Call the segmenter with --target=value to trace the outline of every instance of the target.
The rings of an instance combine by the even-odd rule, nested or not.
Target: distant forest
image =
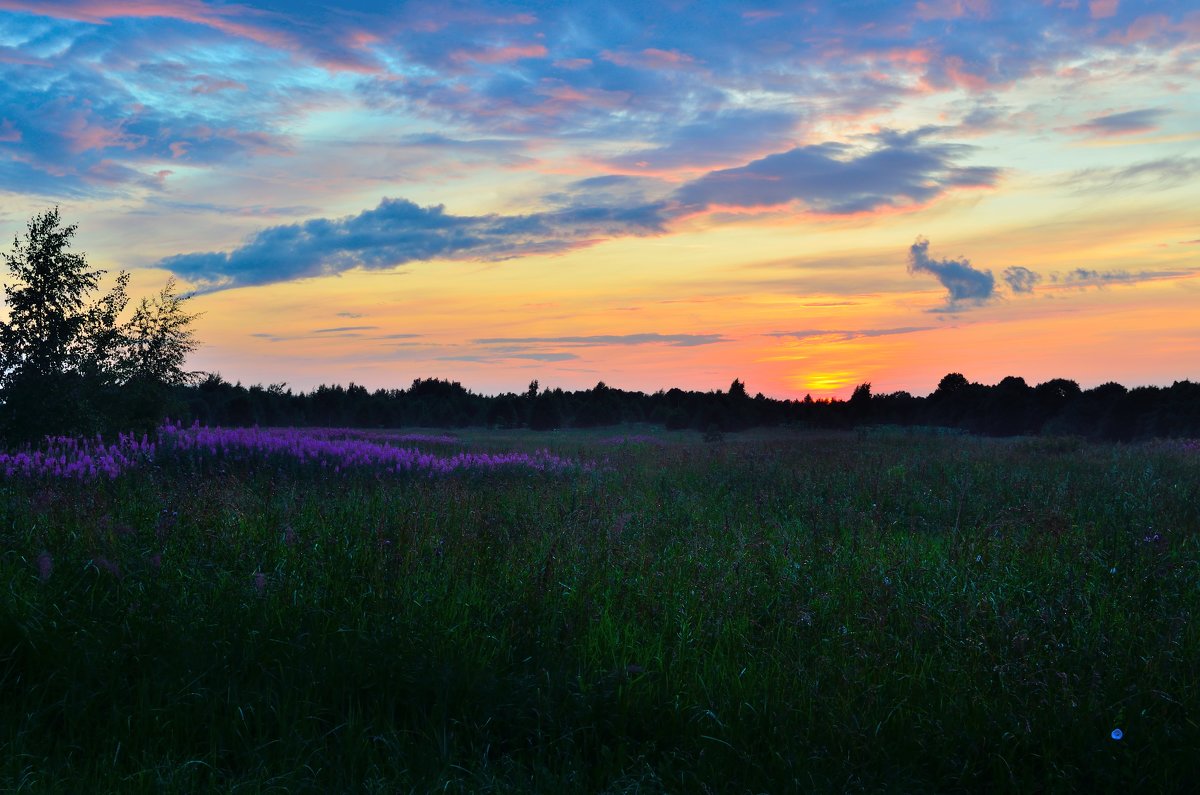
[[[922,426],[990,436],[1065,435],[1116,441],[1177,437],[1200,438],[1200,384],[1182,380],[1169,387],[1127,387],[1111,382],[1085,391],[1073,380],[1055,379],[1030,387],[1022,377],[1007,377],[993,386],[971,382],[959,373],[946,374],[933,393],[924,398],[904,392],[873,394],[869,383],[859,385],[848,400],[781,400],[749,394],[741,380],[734,380],[727,391],[685,391],[675,388],[650,394],[613,388],[600,383],[588,390],[541,389],[535,380],[524,393],[487,396],[473,393],[455,381],[416,378],[409,389],[368,390],[362,386],[320,386],[308,393],[294,393],[283,384],[245,387],[210,374],[196,385],[175,387],[173,408],[183,420],[226,426],[270,425],[367,427],[482,427],[551,430],[561,428],[594,428],[625,423],[650,423],[670,429],[693,429],[713,434],[763,427],[846,429],[867,426]]]

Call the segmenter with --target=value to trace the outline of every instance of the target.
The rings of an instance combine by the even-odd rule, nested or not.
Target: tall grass
[[[0,571],[7,586],[0,627],[0,789],[7,791],[481,792],[1186,791],[1200,772],[1200,638],[1193,617],[1200,603],[1200,452],[1183,444],[1106,446],[1057,441],[834,435],[746,436],[711,445],[686,435],[605,434],[554,434],[553,453],[595,465],[557,470],[461,470],[442,477],[273,465],[227,457],[218,468],[185,457],[95,480],[0,480]],[[545,436],[514,433],[461,439],[473,451],[545,447]]]

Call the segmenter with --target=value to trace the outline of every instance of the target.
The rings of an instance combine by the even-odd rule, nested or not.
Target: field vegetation
[[[0,576],[6,585],[0,630],[0,787],[9,792],[391,792],[1186,791],[1200,772],[1200,566],[1200,445],[1181,441],[1118,445],[1065,438],[989,439],[905,431],[693,433],[628,426],[604,431],[316,432],[292,444],[237,442],[249,436],[209,430],[227,443],[185,443],[187,428],[122,440],[125,465],[55,472],[53,464],[12,468],[0,477]],[[402,467],[389,449],[465,465]],[[99,443],[58,441],[63,461]],[[334,462],[339,442],[376,452]]]

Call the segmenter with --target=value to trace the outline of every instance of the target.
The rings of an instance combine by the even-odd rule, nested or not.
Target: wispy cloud
[[[973,149],[966,145],[926,141],[927,130],[908,133],[886,132],[878,134],[864,147],[833,142],[799,147],[783,153],[770,155],[742,167],[715,171],[679,189],[675,196],[683,206],[702,210],[713,207],[762,208],[798,202],[812,212],[835,215],[854,214],[888,208],[900,208],[924,204],[953,189],[995,186],[1001,173],[999,168],[961,165],[959,161]]]
[[[742,162],[765,151],[778,151],[794,130],[798,120],[795,114],[780,111],[735,108],[701,113],[692,119],[677,125],[667,125],[654,133],[654,146],[635,150],[607,160],[605,164],[613,168],[628,171],[657,171],[692,168],[708,168]]]
[[[877,329],[849,330],[835,330],[813,329],[767,333],[766,336],[777,337],[787,337],[801,340],[827,338],[833,341],[845,341],[862,338],[871,338],[887,336],[908,334],[930,330],[937,327],[931,326],[912,326],[904,327]]]
[[[1073,172],[1062,181],[1066,184],[1074,187],[1080,192],[1090,192],[1100,187],[1112,187],[1152,189],[1165,189],[1191,183],[1200,173],[1200,157],[1178,156],[1134,163],[1129,165],[1086,169]]]
[[[622,346],[654,344],[660,344],[678,347],[689,347],[727,342],[732,341],[719,334],[680,334],[636,333],[636,334],[547,337],[491,338],[475,339],[474,344],[499,345],[544,343],[585,346]]]
[[[1179,270],[1169,271],[1144,271],[1132,272],[1125,270],[1102,271],[1085,268],[1077,268],[1066,272],[1051,274],[1051,282],[1067,287],[1083,288],[1092,287],[1102,288],[1111,285],[1126,284],[1182,278],[1194,276],[1196,272]]]
[[[1108,137],[1150,132],[1158,128],[1160,120],[1169,114],[1168,110],[1160,108],[1148,108],[1093,117],[1087,121],[1070,128],[1074,132],[1089,135]]]

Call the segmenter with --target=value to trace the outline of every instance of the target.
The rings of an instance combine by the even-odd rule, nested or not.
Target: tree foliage
[[[77,226],[64,224],[57,207],[34,216],[28,223],[23,237],[15,237],[12,250],[3,255],[3,264],[13,280],[3,286],[9,316],[0,323],[0,431],[8,441],[29,441],[47,434],[96,431],[155,421],[164,409],[169,388],[189,382],[190,375],[183,370],[184,359],[197,346],[190,325],[197,316],[184,311],[185,297],[177,296],[173,280],[154,299],[143,299],[126,323],[120,320],[128,304],[129,273],[121,271],[110,288],[98,296],[106,270],[90,268],[84,255],[70,250]]]
[[[124,352],[119,366],[126,381],[141,380],[168,386],[177,386],[195,382],[199,374],[183,370],[186,357],[198,347],[191,324],[200,316],[186,312],[185,303],[191,296],[180,296],[176,291],[176,282],[171,277],[158,295],[152,298],[143,298],[124,327]]]

